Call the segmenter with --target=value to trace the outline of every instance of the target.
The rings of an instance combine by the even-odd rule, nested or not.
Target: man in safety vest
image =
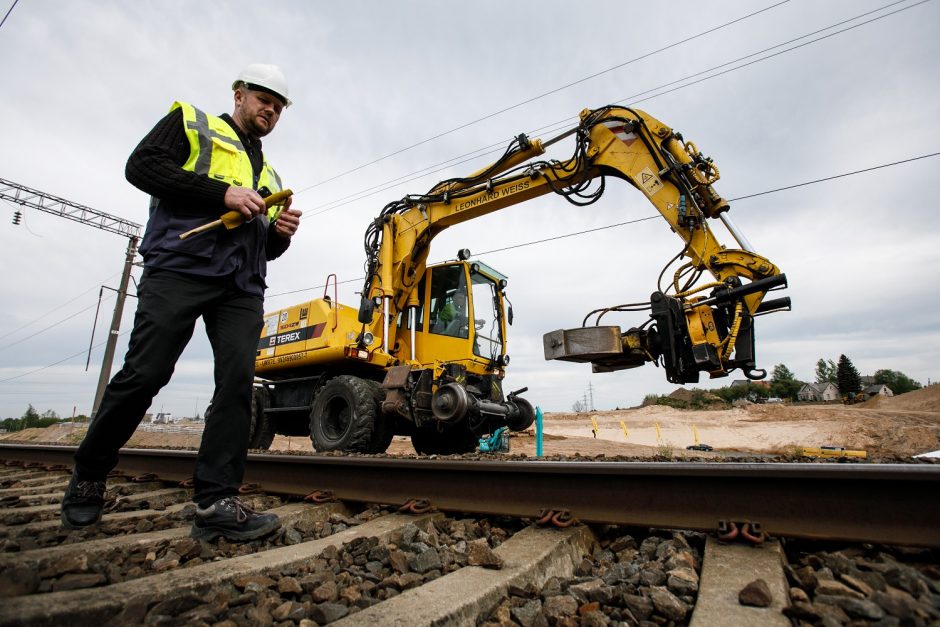
[[[281,180],[262,154],[261,138],[273,131],[284,108],[289,106],[287,82],[277,66],[252,63],[234,81],[234,113],[219,116],[209,115],[189,104],[177,102],[138,145],[127,162],[126,179],[151,197],[150,216],[140,249],[145,264],[138,291],[138,307],[124,365],[109,383],[86,435],[75,456],[75,468],[62,503],[61,521],[68,528],[82,528],[99,522],[103,508],[107,475],[118,463],[118,450],[129,440],[159,390],[169,382],[177,360],[191,338],[197,318],[202,317],[215,357],[215,388],[194,470],[194,500],[197,506],[192,529],[194,538],[211,540],[221,535],[236,542],[262,537],[279,528],[277,515],[254,512],[237,498],[246,460],[251,414],[251,396],[256,348],[262,325],[266,262],[283,254],[299,225],[300,211],[290,209],[290,197],[279,207],[266,208],[263,196],[282,190]],[[238,211],[246,221],[235,228],[215,228],[183,239],[179,236],[230,211]]]

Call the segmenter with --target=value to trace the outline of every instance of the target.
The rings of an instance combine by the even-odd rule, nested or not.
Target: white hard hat
[[[243,85],[250,89],[254,88],[272,93],[284,101],[285,108],[292,104],[288,97],[288,88],[285,76],[277,66],[269,64],[250,64],[242,70],[232,85],[233,90]]]

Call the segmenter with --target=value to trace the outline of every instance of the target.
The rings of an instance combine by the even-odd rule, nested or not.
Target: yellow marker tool
[[[595,434],[599,431],[598,425],[595,417],[592,416],[591,419],[593,426],[593,430]]]
[[[863,450],[851,450],[840,447],[802,447],[801,454],[806,457],[833,458],[847,457],[858,458],[867,458],[867,452]]]
[[[699,436],[695,425],[693,423],[692,428],[694,439],[694,444],[697,445],[699,444]]]
[[[657,442],[662,442],[662,438],[660,426],[658,422],[655,423],[655,427],[657,436]]]
[[[625,438],[626,439],[628,439],[629,435],[628,434],[628,430],[624,421],[620,421],[620,424],[622,428]]]
[[[219,219],[185,232],[180,235],[180,239],[185,239],[191,236],[217,227],[222,226],[229,230],[236,228],[245,222],[244,216],[238,211],[231,211],[222,215]],[[286,189],[270,195],[264,198],[265,207],[268,208],[284,201],[293,194],[292,189]],[[280,214],[279,210],[274,219]]]

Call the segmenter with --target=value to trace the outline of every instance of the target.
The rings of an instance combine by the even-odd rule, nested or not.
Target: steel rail
[[[940,545],[940,465],[926,464],[580,462],[527,461],[483,461],[294,455],[250,454],[244,480],[270,492],[302,496],[320,490],[342,500],[400,505],[412,499],[424,499],[439,510],[536,518],[544,510],[564,511],[585,522],[715,531],[722,522],[756,522],[769,535],[936,547]],[[129,475],[157,474],[161,479],[178,482],[191,477],[196,451],[122,449],[118,470]],[[0,445],[0,460],[71,465],[75,447]]]

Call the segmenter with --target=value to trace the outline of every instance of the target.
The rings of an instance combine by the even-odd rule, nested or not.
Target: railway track
[[[284,525],[272,538],[243,545],[195,542],[187,537],[192,513],[188,484],[194,457],[193,451],[126,450],[108,490],[117,497],[112,510],[95,529],[69,532],[58,527],[58,503],[71,466],[72,447],[1,445],[0,452],[0,508],[0,624],[214,624],[226,619],[235,624],[546,624],[635,624],[645,620],[696,625],[696,616],[706,616],[708,587],[722,588],[720,577],[707,587],[709,560],[719,564],[723,549],[703,531],[746,540],[748,562],[768,561],[773,601],[768,608],[739,607],[764,624],[789,624],[781,610],[818,613],[831,606],[858,621],[859,614],[895,616],[870,599],[897,589],[914,600],[895,612],[940,620],[940,567],[928,563],[923,571],[898,563],[912,583],[905,589],[837,573],[840,583],[856,581],[849,609],[790,597],[802,584],[797,567],[779,572],[781,545],[765,536],[940,547],[939,465],[645,463],[492,461],[257,454],[249,457],[245,499],[279,514]],[[899,553],[933,556],[934,550],[905,550]]]

